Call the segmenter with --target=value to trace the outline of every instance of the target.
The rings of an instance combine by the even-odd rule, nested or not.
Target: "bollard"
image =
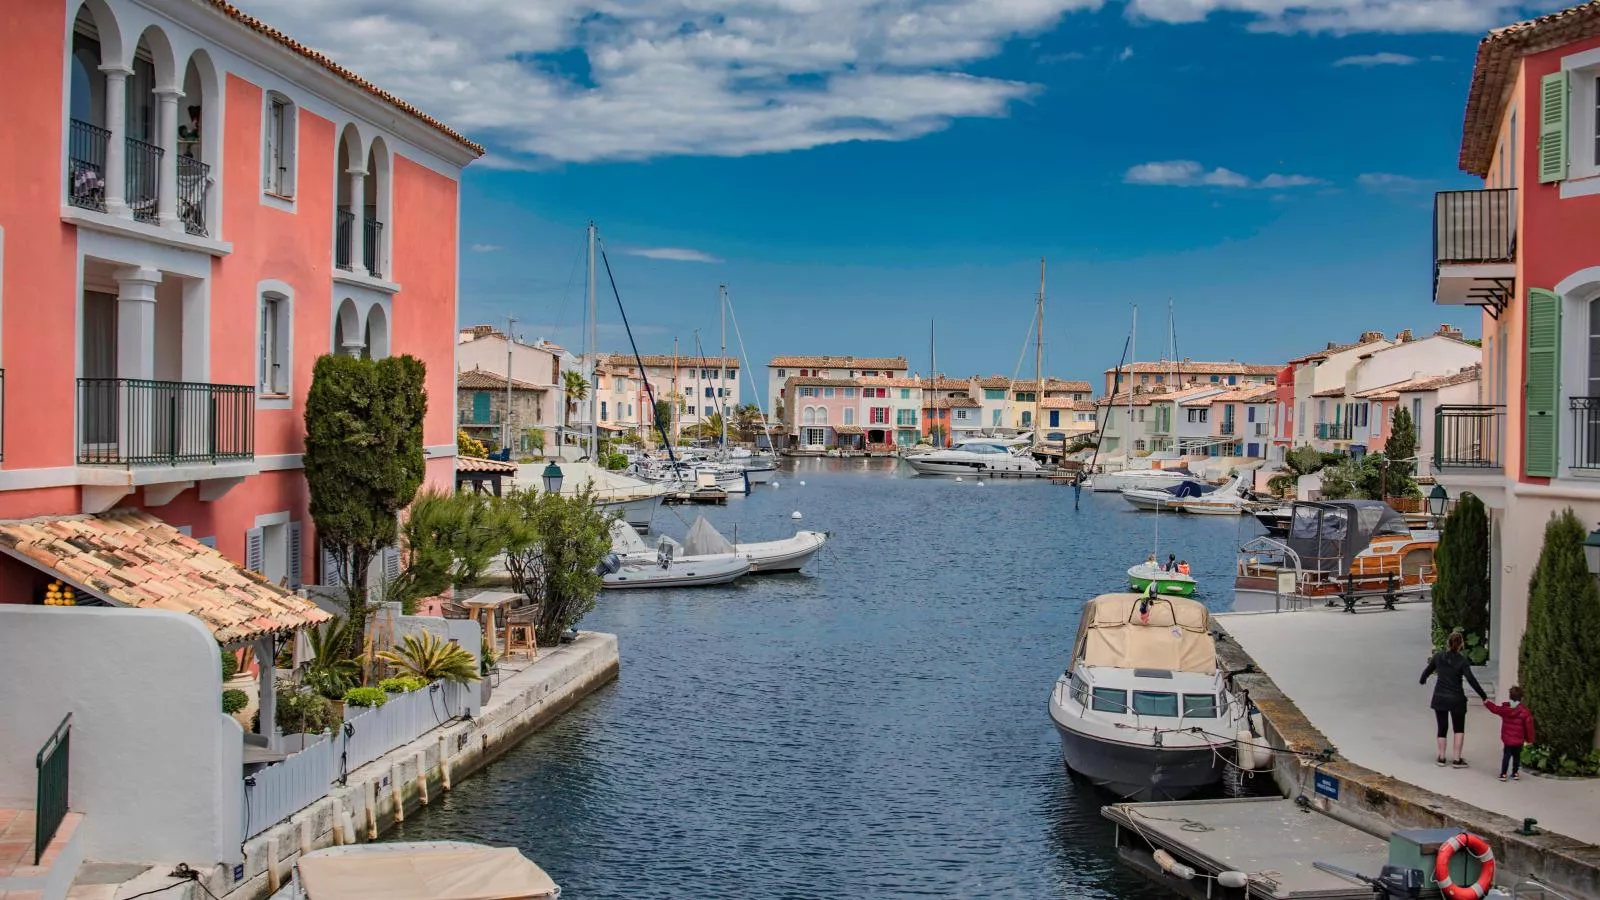
[[[441,735],[439,739],[440,749],[440,763],[442,783],[442,790],[447,792],[452,789],[451,778],[451,763],[447,735]]]
[[[390,784],[392,801],[395,807],[394,822],[399,823],[404,823],[404,812],[402,784],[402,777],[403,765],[397,761],[391,767]]]
[[[269,893],[275,893],[282,885],[277,866],[279,857],[277,837],[272,837],[267,840],[265,844],[266,859],[265,864],[266,874]]]
[[[429,805],[427,778],[426,756],[424,751],[419,751],[414,758],[417,769],[416,777],[420,804],[424,806]]]

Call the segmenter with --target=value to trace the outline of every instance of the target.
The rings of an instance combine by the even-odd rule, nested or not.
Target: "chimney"
[[[1365,344],[1384,340],[1385,336],[1383,332],[1379,331],[1365,331],[1360,336],[1359,343]]]
[[[1435,335],[1459,340],[1463,337],[1460,329],[1454,327],[1447,323],[1441,324]]]
[[[1413,332],[1409,329],[1405,329],[1397,333],[1395,340],[1398,343],[1408,343],[1414,340]]]
[[[1325,350],[1329,351],[1334,350],[1338,346],[1337,342],[1333,341],[1328,341],[1325,346]]]

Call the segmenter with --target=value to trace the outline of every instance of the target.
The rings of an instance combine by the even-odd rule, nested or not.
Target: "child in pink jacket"
[[[1502,719],[1501,733],[1503,752],[1499,778],[1503,783],[1508,777],[1512,780],[1519,780],[1520,754],[1524,745],[1533,743],[1535,739],[1534,722],[1531,712],[1522,704],[1523,692],[1519,686],[1513,686],[1508,691],[1509,702],[1501,705],[1485,699],[1485,707]]]

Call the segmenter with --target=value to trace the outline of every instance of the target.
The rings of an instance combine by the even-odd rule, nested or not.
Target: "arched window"
[[[817,410],[817,425],[828,425],[828,409],[825,407],[819,407]]]
[[[814,407],[804,407],[802,421],[804,425],[812,425],[816,424],[816,411]]]

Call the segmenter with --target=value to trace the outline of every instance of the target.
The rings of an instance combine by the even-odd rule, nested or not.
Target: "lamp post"
[[[1448,492],[1442,485],[1436,483],[1426,500],[1430,514],[1436,522],[1443,517],[1449,500]]]
[[[1584,543],[1584,551],[1588,570],[1593,575],[1600,575],[1600,528],[1590,532]]]
[[[542,472],[542,480],[546,492],[552,494],[558,494],[563,480],[563,472],[556,462],[551,460]]]

